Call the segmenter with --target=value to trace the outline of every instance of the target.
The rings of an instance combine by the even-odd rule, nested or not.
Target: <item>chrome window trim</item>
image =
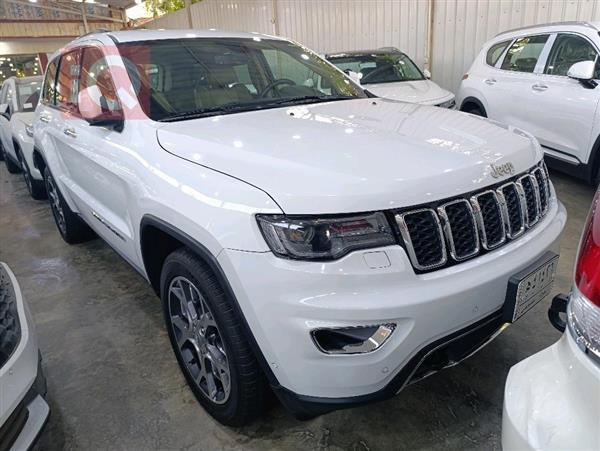
[[[457,261],[462,261],[470,258],[480,253],[480,241],[478,228],[472,206],[466,199],[458,199],[447,203],[446,203],[438,207],[438,214],[442,220],[442,227],[450,248],[450,254],[453,259]],[[456,254],[456,250],[452,232],[452,226],[446,212],[446,207],[459,203],[465,203],[471,215],[471,220],[475,237],[475,250],[471,253],[461,257]]]
[[[506,234],[509,239],[514,239],[522,235],[526,229],[525,211],[526,205],[524,194],[513,181],[499,186],[496,191],[500,204],[502,213],[505,220],[505,224]],[[503,190],[510,187],[514,187],[518,197],[519,201],[521,221],[521,227],[517,232],[513,232],[506,199]]]
[[[447,257],[446,244],[440,221],[438,216],[434,210],[430,208],[420,208],[422,209],[413,210],[403,213],[396,214],[395,218],[410,258],[414,268],[424,271],[440,267],[447,263]],[[404,218],[409,215],[421,213],[424,212],[429,212],[433,217],[438,229],[438,233],[442,249],[442,258],[439,262],[432,265],[422,265],[420,264],[416,255],[409,230]]]
[[[496,192],[492,190],[487,190],[474,195],[470,199],[471,203],[473,207],[475,218],[480,230],[481,244],[485,250],[491,250],[497,248],[506,242],[506,230],[502,213],[502,209]],[[502,239],[497,243],[490,246],[488,243],[483,216],[479,202],[479,198],[490,193],[495,200],[500,214],[500,222],[502,230]]]

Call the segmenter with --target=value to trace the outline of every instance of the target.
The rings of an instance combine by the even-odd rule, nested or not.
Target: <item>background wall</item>
[[[502,31],[533,24],[571,20],[600,21],[600,0],[204,0],[191,6],[190,11],[183,10],[164,16],[145,25],[149,28],[214,28],[243,31],[253,31],[289,37],[321,53],[336,51],[394,46],[409,54],[419,66],[429,65],[436,82],[449,89],[456,90],[461,78],[485,41]]]

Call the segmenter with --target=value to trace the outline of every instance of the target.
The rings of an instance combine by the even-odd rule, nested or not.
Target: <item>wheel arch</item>
[[[468,105],[472,105],[476,106],[482,110],[487,117],[487,109],[486,109],[484,104],[477,98],[473,96],[469,96],[465,98],[464,98],[460,106],[460,110],[463,112]]]
[[[589,165],[590,170],[589,175],[589,181],[592,183],[600,182],[600,134],[596,139],[594,143],[590,154]]]
[[[42,175],[44,172],[44,170],[47,165],[42,153],[41,152],[37,147],[34,147],[33,152],[33,158],[34,166]]]
[[[160,273],[165,259],[171,252],[181,247],[187,247],[211,269],[223,289],[232,301],[232,306],[238,315],[251,347],[260,365],[270,384],[274,388],[280,388],[279,383],[262,352],[243,313],[236,296],[217,258],[208,248],[186,233],[165,221],[152,215],[148,214],[143,216],[140,225],[140,246],[144,268],[148,279],[154,290],[160,298]],[[168,244],[157,246],[156,238],[168,239]]]

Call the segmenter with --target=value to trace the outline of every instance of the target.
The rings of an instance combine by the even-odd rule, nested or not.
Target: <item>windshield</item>
[[[329,56],[329,61],[343,71],[352,71],[361,74],[361,84],[383,83],[424,80],[425,78],[423,74],[407,55],[399,53],[356,54],[350,55]]]
[[[41,79],[37,81],[25,82],[20,82],[16,83],[17,97],[18,112],[30,112],[35,110],[39,99],[41,87]]]
[[[179,120],[298,104],[350,99],[366,97],[365,93],[320,57],[290,42],[256,37],[252,39],[228,38],[204,38],[149,41],[119,44],[119,49],[143,110],[151,119],[161,121]]]

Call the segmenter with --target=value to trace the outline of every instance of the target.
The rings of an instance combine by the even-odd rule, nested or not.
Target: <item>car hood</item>
[[[470,192],[501,181],[509,175],[493,179],[491,164],[512,163],[516,173],[528,170],[542,157],[540,147],[530,135],[469,114],[445,109],[378,99],[358,99],[249,112],[169,123],[158,129],[158,141],[165,150],[182,158],[240,179],[266,192],[289,214],[345,213],[395,208],[420,204]]]
[[[449,100],[454,94],[442,88],[435,83],[429,80],[419,80],[417,81],[408,81],[388,83],[372,84],[365,84],[363,87],[379,97],[383,97],[389,99],[413,103],[434,104]]]

